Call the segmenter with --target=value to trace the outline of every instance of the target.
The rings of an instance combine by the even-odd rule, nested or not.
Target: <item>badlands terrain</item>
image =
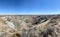
[[[7,15],[3,16],[5,15],[1,16],[0,14],[0,37],[60,37],[60,15],[42,15],[36,16],[38,15],[31,16],[33,15],[28,16],[30,15],[24,15],[26,16],[22,15],[12,15],[8,16],[10,15]]]

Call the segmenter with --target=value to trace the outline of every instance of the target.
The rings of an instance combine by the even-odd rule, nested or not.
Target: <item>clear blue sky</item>
[[[26,14],[30,13],[31,14],[56,14],[60,13],[60,0],[0,0],[0,15],[1,13],[4,14],[9,14],[7,13],[15,14],[13,13],[18,14],[20,13],[23,14],[25,13]]]

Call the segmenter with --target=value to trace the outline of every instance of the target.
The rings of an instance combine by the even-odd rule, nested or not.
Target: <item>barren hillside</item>
[[[26,16],[20,15],[13,15],[15,16],[11,15],[12,16],[5,15],[7,16],[0,16],[0,37],[60,37],[60,15],[41,15],[37,16],[35,15],[36,16],[32,16],[24,15]]]

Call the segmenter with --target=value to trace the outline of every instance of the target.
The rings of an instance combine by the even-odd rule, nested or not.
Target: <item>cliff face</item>
[[[48,15],[34,16],[25,16],[19,15],[21,16],[0,16],[0,37],[60,37],[60,16],[58,15],[49,15],[48,17]]]

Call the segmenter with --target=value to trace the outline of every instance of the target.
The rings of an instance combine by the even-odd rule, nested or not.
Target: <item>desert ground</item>
[[[0,15],[0,37],[60,37],[60,15]]]

